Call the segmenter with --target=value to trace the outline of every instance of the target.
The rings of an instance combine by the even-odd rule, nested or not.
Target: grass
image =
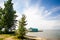
[[[3,40],[3,38],[0,38],[0,40]]]
[[[7,34],[0,34],[0,40],[20,40],[16,37],[18,36],[15,36]]]
[[[15,35],[7,34],[0,34],[0,40],[22,40],[18,38],[17,35],[13,36]],[[26,39],[25,38],[25,40],[26,40]]]

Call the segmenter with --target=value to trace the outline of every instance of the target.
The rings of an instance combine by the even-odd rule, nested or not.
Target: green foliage
[[[0,8],[0,32],[2,28],[1,18],[2,14],[2,8]]]
[[[19,22],[18,30],[18,34],[19,36],[17,37],[24,38],[25,34],[26,34],[26,30],[25,26],[27,25],[26,22],[25,18],[26,19],[25,15],[22,15],[22,17],[20,21]]]
[[[14,11],[13,6],[12,0],[6,0],[8,1],[4,2],[4,7],[5,5],[4,9],[0,8],[0,30],[1,32],[2,28],[5,28],[5,33],[8,33],[10,29],[10,32],[14,31],[12,30],[15,29],[15,25],[16,21],[15,18],[16,20],[17,15],[15,15],[16,11]]]
[[[4,9],[4,14],[5,12],[4,17],[4,24],[5,32],[8,32],[9,30],[12,31],[12,29],[10,29],[14,26],[15,28],[14,24],[15,25],[14,23],[15,19],[15,15],[16,11],[13,10],[13,5],[12,0],[8,0],[8,1],[4,3],[5,8]]]
[[[0,8],[0,32],[4,26],[3,27],[4,23],[4,15],[3,17],[4,13],[2,8]]]

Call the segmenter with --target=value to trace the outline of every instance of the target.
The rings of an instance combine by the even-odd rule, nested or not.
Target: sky
[[[27,24],[26,28],[30,28],[31,26],[33,28],[44,29],[42,30],[47,29],[60,29],[60,0],[12,0],[12,3],[14,3],[13,7],[15,11],[16,9],[16,14],[18,15],[17,20],[21,19],[21,15],[24,14],[26,15]],[[7,1],[5,0],[0,0],[0,5],[3,9],[4,7],[4,1]]]

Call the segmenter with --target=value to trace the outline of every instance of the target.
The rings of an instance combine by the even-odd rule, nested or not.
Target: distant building
[[[36,28],[29,28],[29,31],[32,32],[38,32],[38,29]]]

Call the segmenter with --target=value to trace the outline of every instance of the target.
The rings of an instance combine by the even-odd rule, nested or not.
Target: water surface
[[[43,32],[28,32],[27,35],[31,36],[35,36],[39,37],[46,38],[49,40],[60,40],[60,30],[43,30]]]

